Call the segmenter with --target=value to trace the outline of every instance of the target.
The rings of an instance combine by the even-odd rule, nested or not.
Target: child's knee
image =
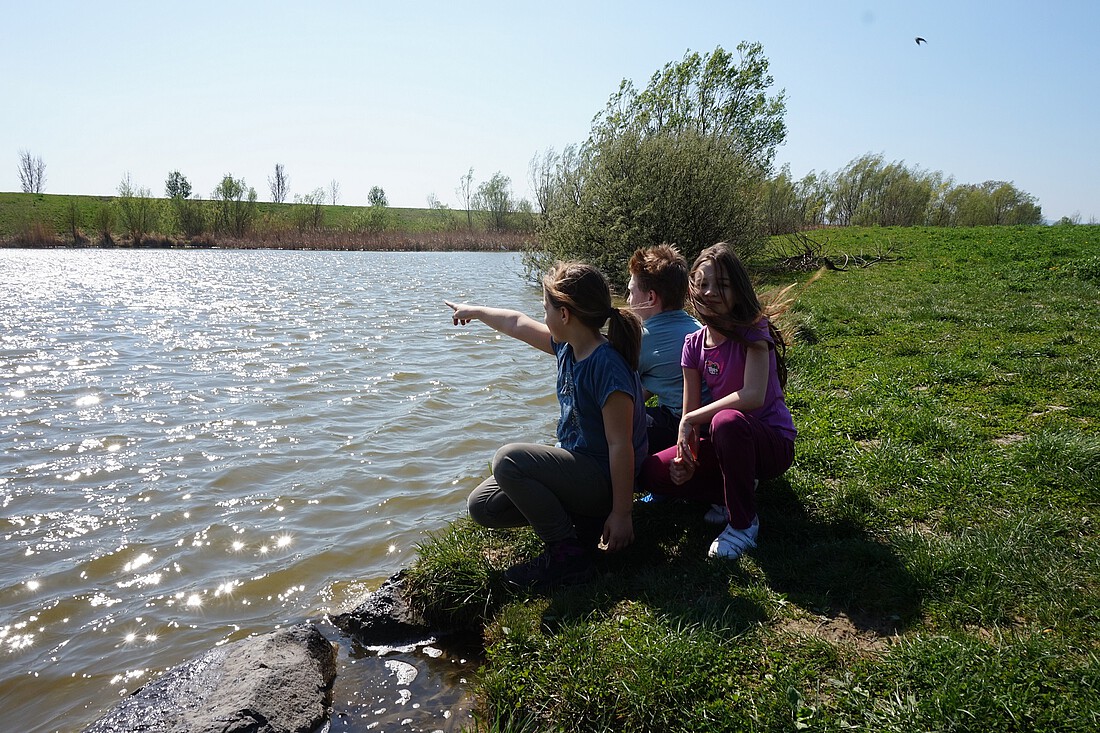
[[[491,463],[492,474],[499,481],[507,482],[510,477],[521,477],[523,473],[522,465],[527,454],[521,444],[514,443],[504,445],[496,451]]]
[[[717,444],[732,440],[735,441],[744,439],[751,434],[751,425],[745,414],[738,410],[721,410],[712,420],[710,428],[712,441]]]
[[[669,465],[675,453],[675,446],[659,453],[649,455],[644,460],[638,476],[638,486],[644,491],[666,488],[672,484],[669,474]]]
[[[505,445],[497,449],[491,461],[491,470],[494,477],[500,478],[502,474],[506,474],[515,469],[515,462],[513,454],[511,450],[512,445]]]
[[[482,526],[490,526],[489,513],[486,505],[488,497],[483,490],[481,485],[470,493],[467,499],[467,508],[469,515],[473,521]]]

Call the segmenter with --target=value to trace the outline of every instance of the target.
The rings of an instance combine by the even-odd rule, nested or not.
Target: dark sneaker
[[[578,540],[583,548],[589,552],[595,551],[601,540],[606,517],[594,517],[570,513],[570,517],[574,525]]]
[[[552,587],[582,583],[592,579],[595,574],[595,566],[589,552],[575,539],[568,539],[550,544],[545,551],[536,558],[513,566],[504,572],[505,580],[520,587],[545,589]]]

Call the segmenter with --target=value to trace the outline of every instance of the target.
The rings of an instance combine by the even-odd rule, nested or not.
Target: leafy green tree
[[[205,215],[202,203],[191,199],[192,187],[189,180],[177,170],[170,173],[166,181],[166,192],[175,222],[176,230],[190,238],[200,236],[206,229]]]
[[[373,232],[382,232],[390,225],[390,215],[388,209],[388,202],[384,190],[378,186],[373,186],[368,194],[368,207],[355,218],[355,228]]]
[[[795,184],[795,193],[801,213],[803,226],[808,228],[824,226],[825,216],[828,199],[828,192],[827,183],[824,176],[812,171]]]
[[[1042,223],[1042,212],[1034,197],[1019,190],[1011,182],[988,181],[982,185],[989,193],[991,200],[994,219],[994,224],[1017,225],[1037,225]]]
[[[1033,196],[1019,190],[1011,183],[1000,181],[987,181],[981,184],[965,184],[956,187],[945,195],[943,207],[947,221],[953,226],[1014,225],[1037,225],[1042,223],[1042,211]]]
[[[495,231],[505,231],[508,227],[510,215],[515,211],[515,204],[511,188],[511,179],[498,171],[491,179],[479,185],[475,197],[475,207],[482,212],[486,219],[488,229]]]
[[[114,245],[113,233],[117,222],[116,209],[112,203],[108,202],[102,202],[94,214],[94,226],[100,238],[100,244],[106,246]]]
[[[179,171],[175,170],[170,173],[166,181],[166,196],[170,199],[186,199],[190,198],[192,191],[191,185],[187,178]]]
[[[820,226],[824,223],[824,219],[828,196],[828,189],[823,179],[812,171],[799,181],[794,181],[791,177],[789,167],[785,164],[778,174],[764,182],[761,188],[760,198],[763,221],[769,235],[789,234],[808,228]]]
[[[769,235],[789,234],[801,230],[804,224],[800,204],[788,165],[784,165],[779,174],[763,183],[761,189],[761,213],[766,230]]]
[[[777,146],[784,141],[786,134],[784,92],[769,98],[767,91],[775,81],[768,73],[768,62],[759,43],[742,42],[737,47],[738,57],[719,46],[709,54],[687,53],[680,62],[670,62],[652,76],[646,88],[639,93],[629,80],[624,80],[595,122],[593,136],[618,135],[630,129],[639,129],[645,136],[691,132],[705,137],[712,136],[737,150],[748,162],[764,170],[770,167]]]
[[[77,197],[69,197],[68,203],[66,220],[74,245],[86,244],[87,240],[82,231],[83,217],[83,213]]]
[[[837,172],[831,181],[831,202],[828,217],[830,223],[839,226],[849,226],[854,224],[857,216],[867,208],[865,201],[870,197],[874,182],[883,164],[883,156],[868,153],[851,161],[845,168]]]
[[[388,207],[388,201],[384,190],[378,186],[373,186],[368,193],[368,206],[375,206]]]
[[[326,191],[321,188],[316,188],[311,193],[300,196],[296,194],[294,198],[295,203],[292,218],[300,233],[309,230],[318,231],[324,228]]]
[[[912,171],[900,163],[891,163],[881,167],[870,179],[870,188],[856,215],[854,223],[865,225],[892,226],[912,226],[922,223],[934,188],[933,178],[919,171]]]
[[[925,216],[925,223],[930,226],[946,227],[951,225],[951,213],[948,206],[948,198],[955,187],[954,178],[937,176],[937,182],[933,189]]]
[[[441,230],[448,230],[457,228],[458,223],[452,211],[447,205],[442,203],[433,192],[427,198],[428,205],[434,224],[434,228]]]
[[[509,224],[509,229],[517,232],[526,233],[531,233],[536,230],[537,222],[533,206],[529,200],[525,198],[517,202],[510,217]]]
[[[925,172],[897,162],[885,164],[881,155],[866,154],[853,160],[843,169],[825,179],[825,195],[828,201],[826,220],[832,225],[907,226],[922,224],[937,226],[1031,225],[1042,224],[1042,212],[1034,197],[1003,181],[987,181],[981,184],[955,184],[953,179],[938,172]]]
[[[834,175],[831,181],[831,203],[828,214],[829,222],[841,226],[855,225],[872,226],[913,226],[924,222],[934,195],[938,191],[941,175],[908,168],[901,162],[885,163],[881,155],[867,154],[855,159]]]
[[[118,186],[116,201],[118,208],[120,222],[130,236],[133,246],[139,246],[147,235],[155,229],[158,216],[158,209],[156,200],[152,196],[150,190],[145,187],[135,187],[128,172]]]
[[[626,79],[595,119],[587,142],[560,155],[551,152],[533,164],[536,193],[542,212],[539,228],[544,249],[528,256],[532,259],[580,258],[599,266],[617,286],[625,283],[625,263],[636,247],[665,242],[677,243],[689,261],[703,248],[721,240],[731,241],[743,256],[751,256],[764,242],[757,197],[773,161],[776,147],[786,138],[784,93],[768,95],[773,82],[760,44],[741,43],[736,56],[719,47],[709,54],[689,53],[654,74],[646,88],[639,91]]]
[[[243,238],[249,231],[255,218],[257,210],[257,195],[255,189],[247,186],[244,179],[236,179],[227,173],[211,195],[214,205],[214,227],[216,232],[225,233],[238,238]]]

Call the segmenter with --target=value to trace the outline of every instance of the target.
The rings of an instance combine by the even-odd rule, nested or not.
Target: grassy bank
[[[367,206],[321,205],[320,227],[299,227],[297,223],[303,204],[257,203],[255,215],[247,236],[238,238],[208,232],[188,239],[178,233],[170,203],[162,198],[151,202],[154,212],[150,230],[140,246],[190,246],[199,247],[337,249],[523,249],[532,243],[532,234],[522,231],[489,231],[477,211],[468,219],[465,211],[387,207],[381,219]],[[102,210],[113,208],[116,212],[111,229],[114,246],[133,246],[117,213],[117,199],[112,197],[12,193],[0,193],[0,246],[95,246],[102,243],[100,219]],[[197,206],[212,209],[212,202],[196,201]]]
[[[793,310],[789,402],[800,432],[795,465],[784,477],[760,486],[760,546],[737,562],[707,561],[706,547],[717,531],[702,522],[703,508],[681,504],[636,506],[636,542],[628,551],[603,559],[601,581],[545,596],[518,594],[502,585],[500,569],[539,548],[530,531],[490,532],[461,519],[422,545],[411,579],[412,599],[436,617],[483,624],[488,660],[476,683],[488,730],[773,731],[1093,731],[1100,727],[1100,395],[1100,227],[843,230],[820,236],[832,261],[893,246],[892,256],[869,267],[827,272],[800,293]]]

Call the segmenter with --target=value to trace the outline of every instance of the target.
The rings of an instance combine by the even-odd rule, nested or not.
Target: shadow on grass
[[[843,616],[860,633],[889,636],[899,633],[920,618],[922,601],[917,582],[891,546],[852,523],[823,521],[808,513],[786,480],[780,479],[761,486],[758,495],[761,528],[758,547],[738,562],[707,558],[707,548],[721,529],[702,521],[704,506],[688,503],[640,504],[635,507],[635,543],[625,552],[600,558],[600,581],[551,593],[542,618],[548,630],[574,619],[612,612],[618,604],[641,602],[673,624],[702,626],[736,637],[777,616],[782,603],[791,603],[814,615],[835,619]]]
[[[757,500],[761,517],[761,537],[753,558],[764,574],[770,587],[807,611],[831,617],[846,614],[857,628],[883,635],[891,635],[902,631],[920,618],[923,603],[918,581],[909,571],[895,549],[887,541],[871,535],[866,529],[850,521],[824,521],[809,514],[786,479],[782,478],[761,486]]]

